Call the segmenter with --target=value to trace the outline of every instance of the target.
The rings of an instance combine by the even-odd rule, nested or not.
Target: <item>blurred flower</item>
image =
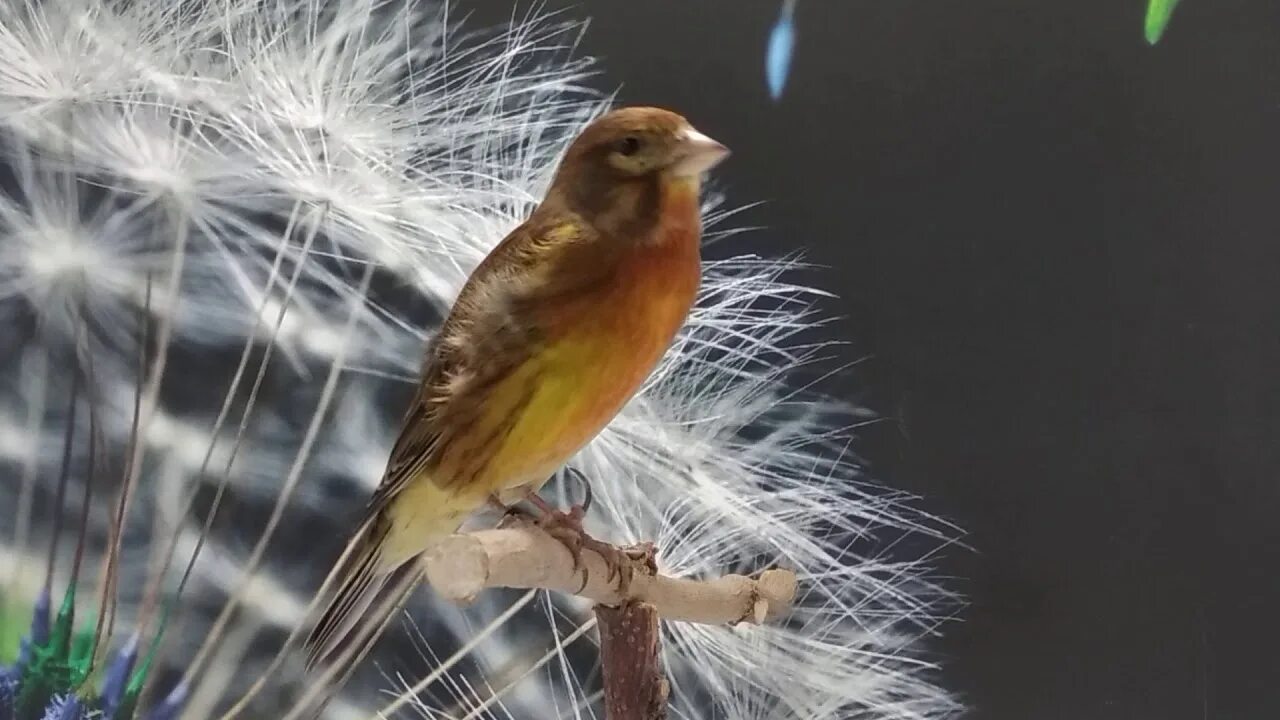
[[[581,86],[591,67],[572,56],[578,26],[530,14],[495,32],[462,33],[438,3],[376,0],[212,0],[208,2],[50,0],[0,6],[0,471],[0,637],[16,654],[0,673],[0,720],[14,707],[52,717],[169,717],[210,718],[243,700],[251,717],[295,718],[316,693],[289,652],[276,664],[380,472],[426,337],[470,270],[538,199],[563,144],[607,103]],[[915,561],[892,561],[884,548],[905,533],[945,541],[949,527],[911,512],[901,496],[863,482],[848,448],[851,429],[867,418],[787,386],[796,367],[818,360],[823,347],[801,344],[796,334],[815,325],[810,291],[785,280],[794,262],[738,258],[710,262],[700,308],[660,371],[610,428],[575,461],[596,488],[595,531],[621,541],[654,539],[667,571],[707,576],[786,563],[803,574],[802,603],[782,626],[743,629],[670,625],[664,647],[676,716],[752,718],[933,718],[952,711],[913,642],[934,627],[944,595]],[[403,689],[403,703],[427,717],[536,717],[597,714],[599,687],[589,609],[572,598],[494,591],[466,610],[438,603],[424,590],[409,610],[414,632],[392,632],[326,712],[327,717],[367,717]]]
[[[785,87],[790,70],[795,43],[795,31],[794,16],[796,0],[783,0],[778,17],[771,28],[766,49],[765,62],[766,80],[771,97],[776,101],[780,99]]]
[[[1149,0],[1144,23],[1144,37],[1151,46],[1157,44],[1163,35],[1179,0]]]

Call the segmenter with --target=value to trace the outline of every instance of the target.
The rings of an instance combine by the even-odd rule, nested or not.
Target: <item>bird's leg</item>
[[[586,477],[581,471],[571,467],[566,467],[564,472],[579,482],[583,488],[584,496],[582,502],[571,505],[569,512],[575,513],[580,517],[584,517],[593,503],[594,496],[592,488]],[[533,491],[526,493],[526,499],[538,509],[542,514],[552,514],[558,511]],[[501,506],[501,502],[495,494],[490,496],[490,502]]]
[[[533,521],[537,521],[540,516],[517,504],[508,505],[502,502],[496,493],[491,493],[488,498],[488,504],[503,515],[498,523],[499,528],[505,526],[512,520],[518,518]]]

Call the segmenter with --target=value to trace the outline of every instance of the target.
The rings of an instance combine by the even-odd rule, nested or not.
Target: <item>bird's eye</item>
[[[627,136],[618,142],[617,148],[619,153],[625,156],[630,156],[635,154],[640,149],[641,143],[640,139],[635,136]]]

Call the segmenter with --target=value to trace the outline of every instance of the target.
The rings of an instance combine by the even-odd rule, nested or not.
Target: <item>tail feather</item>
[[[375,500],[368,519],[359,527],[324,584],[328,603],[304,643],[307,670],[331,693],[341,686],[355,667],[367,654],[425,574],[418,558],[434,538],[454,531],[467,513],[481,503],[472,495],[442,489],[429,481],[406,486],[396,501],[412,507],[430,509],[428,513],[415,515],[415,526],[409,531],[392,534],[391,508],[386,497]]]
[[[391,568],[383,564],[383,548],[387,533],[387,523],[374,520],[357,532],[334,574],[339,584],[305,643],[307,669],[328,668],[336,664],[349,669],[361,660],[380,635],[382,630],[401,606],[421,576],[416,563],[410,562]],[[346,672],[339,670],[339,678],[345,677]]]

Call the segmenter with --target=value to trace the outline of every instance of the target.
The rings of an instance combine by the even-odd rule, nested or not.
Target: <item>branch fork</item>
[[[516,526],[446,536],[425,553],[423,563],[428,581],[441,596],[458,603],[470,603],[484,588],[543,588],[594,600],[600,638],[605,708],[607,720],[665,720],[669,688],[660,663],[660,620],[721,624],[758,623],[787,614],[798,590],[794,571],[770,569],[753,578],[734,574],[708,580],[679,579],[657,572],[652,543],[623,548],[604,546],[625,566],[612,573],[604,557],[590,546],[581,548],[577,562],[566,544],[535,524],[522,523]]]

